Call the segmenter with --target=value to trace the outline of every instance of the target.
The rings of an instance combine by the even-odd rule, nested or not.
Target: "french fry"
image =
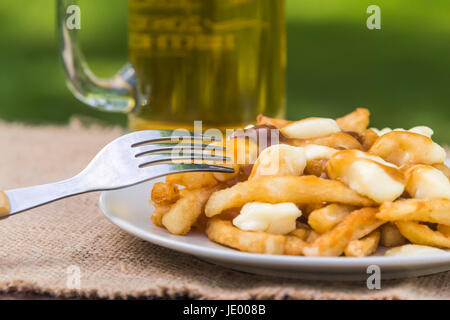
[[[358,133],[363,133],[366,129],[369,124],[370,118],[370,113],[368,109],[364,108],[357,108],[357,109],[343,117],[336,119],[336,121],[341,129],[341,130],[346,131],[352,131]]]
[[[180,197],[180,193],[178,188],[175,184],[168,182],[165,183],[161,182],[157,182],[154,186],[151,192],[151,202],[155,205],[169,205],[175,203]]]
[[[427,226],[413,221],[399,221],[395,223],[402,235],[410,241],[415,244],[437,247],[450,248],[450,238],[438,231],[433,230]]]
[[[307,238],[306,237],[306,242],[308,243],[312,243],[320,237],[320,234],[317,232],[313,230],[311,231],[310,231]]]
[[[407,239],[402,235],[394,223],[389,222],[380,227],[381,235],[380,244],[386,247],[391,247],[400,246],[407,243]]]
[[[376,252],[380,238],[380,231],[374,231],[366,236],[358,240],[351,240],[345,248],[344,251],[345,256],[352,257],[363,257],[368,256]]]
[[[164,227],[164,225],[162,223],[162,219],[165,214],[170,211],[172,205],[165,205],[155,204],[154,206],[155,208],[152,214],[151,219],[154,224],[159,227]]]
[[[362,135],[362,140],[363,142],[362,146],[365,151],[369,150],[378,138],[379,137],[377,133],[375,131],[371,129],[366,129]]]
[[[342,220],[339,224],[329,231],[322,235],[312,243],[306,245],[303,249],[303,254],[307,256],[340,256],[350,241],[359,239],[365,236],[386,222],[377,219],[376,215],[379,209],[375,208],[364,208],[352,212]]]
[[[265,116],[261,114],[260,113],[257,117],[257,125],[266,125],[273,126],[280,129],[287,125],[292,123],[292,121],[280,119],[270,118]]]
[[[154,224],[159,227],[163,227],[162,221],[162,217],[170,210],[171,206],[179,200],[180,196],[180,192],[176,184],[159,182],[155,184],[151,192],[151,203],[155,208],[151,218]]]
[[[450,200],[428,199],[429,200],[419,199],[407,199],[403,200],[399,200],[394,202],[386,202],[380,206],[380,211],[377,215],[377,218],[386,221],[408,221],[412,220],[450,225]]]
[[[203,188],[201,189],[195,189],[191,190],[187,189],[183,189],[180,191],[181,197],[176,203],[172,205],[169,211],[163,215],[161,221],[163,226],[171,233],[177,235],[183,235],[189,232],[192,226],[203,212],[204,206],[209,197],[215,190],[214,188]]]
[[[287,235],[285,238],[284,254],[287,255],[302,255],[303,249],[306,244],[306,242],[299,238],[299,237]]]
[[[445,235],[446,237],[450,237],[450,226],[446,225],[438,224],[437,227],[437,231],[438,231]]]
[[[289,235],[294,236],[304,241],[306,241],[306,240],[308,236],[311,231],[310,229],[306,228],[300,228],[296,227],[298,228],[289,233]]]
[[[184,186],[189,189],[193,189],[209,187],[215,187],[218,183],[214,176],[214,173],[210,172],[190,172],[188,173],[182,173],[171,175],[166,177],[166,182],[170,183]]]
[[[327,204],[323,202],[318,202],[320,203],[311,203],[299,204],[298,206],[299,208],[302,212],[302,216],[306,218],[310,215],[309,214],[315,210],[322,208],[327,205]]]
[[[267,177],[239,183],[230,188],[218,191],[212,194],[206,205],[205,211],[206,217],[212,217],[227,209],[241,206],[247,203],[256,201],[260,202],[275,203],[292,202],[297,204],[308,203],[334,202],[358,206],[370,206],[375,205],[373,201],[360,195],[347,187],[342,182],[324,179],[313,176],[302,176],[300,177],[288,176],[283,177]]]
[[[221,220],[216,218],[214,218],[209,221],[206,231],[207,235],[212,241],[246,252],[269,254],[301,255],[305,242],[301,239],[295,236],[289,236],[274,235],[262,232],[242,231],[232,225],[230,221]]]
[[[331,204],[322,208],[312,211],[308,217],[308,223],[314,230],[320,234],[324,233],[332,229],[336,225],[340,222],[349,214],[356,209],[355,207],[346,205],[336,204]]]
[[[289,139],[285,142],[288,144],[301,147],[311,144],[321,145],[337,149],[356,149],[361,150],[362,146],[360,142],[350,134],[342,132],[338,132],[327,136],[309,139]]]
[[[206,234],[211,241],[246,252],[268,254],[283,254],[285,250],[286,237],[281,235],[274,235],[263,232],[243,231],[233,226],[231,222],[214,218],[209,221],[206,230]],[[289,251],[292,252],[293,248],[289,247]]]

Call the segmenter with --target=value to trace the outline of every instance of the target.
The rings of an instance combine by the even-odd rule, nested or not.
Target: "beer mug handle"
[[[130,112],[136,104],[135,99],[136,76],[133,67],[129,64],[125,65],[115,76],[110,79],[99,79],[92,73],[87,64],[78,42],[77,35],[79,27],[76,22],[77,14],[79,19],[80,14],[77,0],[57,0],[58,7],[57,12],[58,33],[60,44],[60,51],[67,79],[68,86],[72,93],[82,102],[95,108],[108,111]]]

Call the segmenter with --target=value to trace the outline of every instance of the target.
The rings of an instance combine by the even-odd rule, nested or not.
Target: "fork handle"
[[[83,193],[88,192],[87,188],[82,184],[82,180],[75,177],[68,180],[42,185],[11,190],[0,192],[0,218],[5,218],[10,216],[36,207],[64,198]]]

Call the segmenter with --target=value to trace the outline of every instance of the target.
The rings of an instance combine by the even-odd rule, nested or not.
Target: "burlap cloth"
[[[97,203],[99,194],[93,193],[68,199],[18,215],[0,222],[0,290],[3,294],[13,292],[24,292],[62,297],[128,298],[133,297],[160,298],[194,298],[227,299],[270,298],[322,299],[450,299],[450,272],[406,280],[382,281],[382,290],[367,290],[365,282],[348,283],[307,281],[257,276],[231,270],[204,262],[194,257],[159,247],[128,234],[110,223],[101,213]],[[50,182],[69,177],[80,171],[105,144],[122,134],[122,129],[96,126],[87,128],[76,122],[67,127],[43,126],[28,126],[0,123],[0,189],[8,189]],[[80,289],[74,289],[73,275],[80,270]]]

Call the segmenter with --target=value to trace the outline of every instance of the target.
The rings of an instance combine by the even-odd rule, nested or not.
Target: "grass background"
[[[450,143],[450,17],[450,0],[425,1],[421,0],[287,0],[286,10],[288,37],[288,59],[287,84],[288,118],[297,119],[306,116],[339,116],[358,106],[369,107],[372,112],[372,126],[409,127],[422,124],[431,126],[435,131],[435,139],[440,142]],[[64,75],[60,64],[55,32],[55,2],[51,0],[1,0],[0,5],[0,118],[9,121],[19,121],[31,123],[66,123],[73,114],[90,116],[111,123],[126,124],[125,115],[102,113],[91,109],[74,99],[64,84]],[[103,77],[112,76],[127,59],[127,4],[126,0],[81,0],[82,14],[81,40],[85,54],[93,71]],[[381,7],[382,30],[370,30],[366,28],[367,8],[372,3]]]

